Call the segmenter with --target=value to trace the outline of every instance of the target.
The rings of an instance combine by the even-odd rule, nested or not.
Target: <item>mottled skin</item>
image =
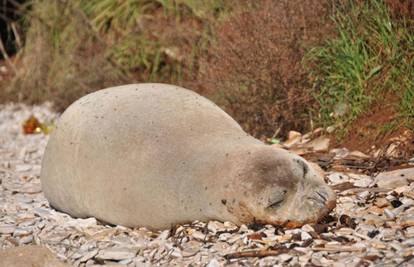
[[[300,157],[288,151],[273,148],[246,134],[233,119],[213,103],[193,92],[176,86],[161,84],[133,84],[98,91],[81,98],[69,107],[62,115],[56,128],[52,133],[43,158],[41,177],[43,191],[53,207],[76,217],[92,216],[109,223],[130,226],[144,226],[154,229],[168,228],[172,225],[196,220],[207,221],[213,219],[233,222],[237,224],[256,222],[283,225],[292,227],[319,220],[335,206],[335,194],[324,182],[322,177]]]

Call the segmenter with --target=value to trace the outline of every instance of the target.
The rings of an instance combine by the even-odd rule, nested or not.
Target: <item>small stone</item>
[[[137,249],[135,249],[124,247],[111,247],[113,248],[109,248],[99,251],[99,252],[96,257],[97,259],[106,260],[122,260],[132,258],[137,254]]]
[[[51,215],[51,211],[49,209],[41,208],[38,208],[34,209],[34,212],[37,216],[42,217],[47,217]]]
[[[392,144],[391,143],[385,152],[386,156],[391,158],[396,157],[398,157],[398,149],[397,144],[393,143]]]
[[[414,236],[414,226],[409,226],[411,227],[407,227],[405,230],[405,235],[410,238],[413,238]]]
[[[368,191],[363,191],[357,194],[357,195],[359,199],[366,199],[370,194],[370,192]]]
[[[379,234],[380,233],[379,230],[374,230],[367,233],[368,237],[373,238]]]
[[[0,234],[11,234],[16,230],[16,226],[12,225],[0,225]]]
[[[245,233],[249,231],[248,227],[244,224],[242,224],[239,228],[239,233]]]
[[[231,246],[228,243],[219,241],[214,243],[213,243],[210,249],[213,252],[220,252],[225,251]]]
[[[292,240],[292,234],[284,234],[286,235],[277,236],[275,237],[276,241],[280,243],[284,243]]]
[[[345,227],[343,227],[341,228],[336,231],[336,235],[344,236],[346,235],[350,235],[354,234],[354,230],[351,228]]]
[[[295,138],[300,137],[303,135],[299,132],[295,131],[289,131],[288,135],[288,139],[292,139]]]
[[[403,203],[399,200],[397,199],[395,199],[391,201],[391,205],[395,208],[396,208],[400,207]]]
[[[285,253],[280,255],[279,254],[278,259],[281,260],[279,261],[283,263],[288,261],[292,259],[293,257],[294,256]]]
[[[239,235],[234,235],[228,239],[227,240],[228,243],[231,244],[232,244],[240,240],[241,240],[241,236]]]
[[[288,138],[284,143],[283,141],[283,145],[289,148],[299,143],[300,142],[302,138],[302,134],[298,132],[294,131],[290,131],[288,134]]]
[[[234,223],[226,221],[226,222],[223,223],[224,226],[226,231],[236,231],[238,227]]]
[[[404,186],[398,187],[394,189],[394,193],[395,192],[398,194],[402,194],[406,192],[408,192],[412,190],[410,187],[411,186],[406,185]]]
[[[14,231],[13,236],[25,236],[31,234],[33,230],[31,227],[19,227]]]
[[[182,245],[182,253],[183,257],[189,257],[194,255],[198,253],[202,245],[201,243],[194,240],[190,240],[190,241],[183,244]]]
[[[382,208],[389,206],[390,203],[389,202],[386,198],[376,198],[374,202],[377,207]]]
[[[171,256],[177,258],[181,258],[182,256],[182,255],[181,251],[175,248],[175,250],[174,248],[170,254]]]
[[[301,229],[302,230],[308,232],[313,232],[315,231],[313,227],[311,225],[307,224],[306,224],[302,226]]]
[[[35,200],[34,199],[23,194],[17,194],[16,197],[16,201],[23,203],[27,203],[25,204],[31,203]]]
[[[335,155],[334,158],[336,159],[340,159],[344,158],[349,154],[349,150],[345,148],[334,148],[336,149],[331,149],[330,152],[331,153]]]
[[[196,239],[203,241],[206,237],[206,235],[198,231],[194,231],[191,236]]]
[[[33,242],[33,235],[29,235],[27,236],[23,236],[23,237],[19,239],[19,244],[28,244]]]
[[[123,266],[130,264],[132,261],[132,259],[127,259],[119,261],[119,263],[122,267]]]
[[[223,223],[216,221],[210,221],[207,226],[208,230],[214,235],[218,232],[216,231],[222,231],[224,230],[224,226]]]
[[[304,241],[312,239],[312,236],[308,233],[304,231],[302,231],[301,234],[301,240]]]
[[[18,164],[20,165],[16,165],[15,170],[17,172],[26,172],[31,170],[32,168],[32,166],[27,164]]]
[[[329,147],[330,141],[330,139],[326,137],[322,136],[319,137],[309,142],[302,146],[311,149],[316,152],[325,151],[327,151]]]
[[[396,237],[396,230],[394,229],[386,228],[381,230],[380,235],[382,236],[382,240],[386,241],[390,241],[395,239]]]
[[[388,209],[384,209],[384,213],[387,218],[389,219],[393,219],[395,218],[395,214],[391,211]]]
[[[93,249],[95,250],[92,250],[83,255],[81,259],[80,257],[80,262],[85,262],[94,257],[98,254],[98,249]]]
[[[387,247],[383,242],[373,241],[372,243],[371,241],[371,246],[377,249],[387,249]]]
[[[75,219],[68,221],[65,225],[65,227],[73,227],[77,229],[87,228],[93,226],[97,224],[97,220],[96,219],[91,217],[92,218],[82,219]]]
[[[169,238],[170,232],[169,230],[165,230],[163,231],[162,231],[160,235],[159,235],[157,239],[162,240],[160,241],[164,241],[167,240],[168,236]]]
[[[414,168],[410,168],[406,169],[401,169],[393,171],[380,173],[375,179],[375,183],[381,188],[391,189],[395,189],[395,188],[407,185],[410,182],[414,181]]]
[[[354,181],[353,184],[358,187],[369,187],[373,181],[372,180],[370,177],[367,177],[357,180]]]
[[[17,192],[31,194],[37,194],[42,192],[41,185],[37,183],[35,184],[27,184],[22,187],[18,189],[17,188]]]
[[[210,260],[206,267],[219,267],[223,266],[218,262],[218,260],[214,258]]]
[[[399,222],[402,227],[410,227],[414,226],[414,215],[407,215],[405,216],[404,216],[400,218],[400,222]]]
[[[335,130],[335,126],[329,126],[326,128],[326,132],[329,133],[333,133]]]
[[[350,216],[343,214],[345,215],[341,215],[339,218],[340,223],[345,226],[350,227],[348,228],[354,229],[356,228],[356,224],[355,219],[350,217]]]
[[[369,156],[359,151],[355,150],[355,151],[350,152],[348,156],[352,157],[361,158],[365,158],[363,159],[370,158]]]
[[[348,182],[350,180],[348,175],[341,173],[332,173],[327,176],[328,180],[330,181],[332,185],[339,184],[346,182]]]

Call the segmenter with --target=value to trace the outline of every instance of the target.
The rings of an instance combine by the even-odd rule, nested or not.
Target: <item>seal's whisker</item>
[[[327,197],[323,194],[317,191],[316,190],[316,194],[318,194],[324,201],[325,203],[327,201]]]

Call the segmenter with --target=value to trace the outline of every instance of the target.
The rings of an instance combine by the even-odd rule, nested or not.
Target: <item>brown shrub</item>
[[[207,94],[212,94],[241,125],[248,132],[258,137],[273,136],[279,133],[283,135],[289,130],[294,129],[302,131],[309,128],[309,112],[314,104],[310,86],[307,81],[305,72],[301,64],[303,54],[309,46],[319,42],[333,31],[329,25],[330,5],[332,1],[322,0],[313,0],[307,1],[293,0],[273,1],[269,0],[258,6],[256,10],[241,12],[225,21],[217,28],[217,39],[215,44],[211,46],[209,53],[201,60],[198,81],[198,89]]]
[[[231,11],[235,2],[239,6],[247,0],[203,1],[125,1],[125,5],[114,11],[119,1],[83,1],[79,0],[67,1],[33,0],[31,9],[27,17],[28,22],[24,48],[19,55],[21,62],[18,66],[18,72],[7,90],[0,87],[0,103],[9,100],[37,103],[49,100],[61,111],[76,99],[87,93],[103,88],[124,83],[145,82],[160,82],[180,84],[183,79],[189,80],[197,70],[197,57],[204,52],[204,44],[209,42],[211,21]]]
[[[403,18],[414,19],[414,0],[385,0],[385,2],[389,8],[391,12],[392,15],[398,18]]]

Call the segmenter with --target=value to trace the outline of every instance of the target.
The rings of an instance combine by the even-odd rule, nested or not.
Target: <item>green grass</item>
[[[414,115],[413,109],[414,103],[414,72],[413,68],[414,56],[414,31],[411,24],[406,21],[397,21],[391,18],[385,4],[380,0],[362,1],[358,4],[354,1],[350,1],[339,7],[334,18],[338,36],[325,42],[323,46],[314,48],[305,56],[305,62],[309,67],[311,79],[315,86],[315,96],[319,103],[320,123],[327,125],[338,124],[342,129],[364,112],[374,103],[381,103],[383,96],[390,91],[398,96],[399,102],[395,104],[401,118],[412,119]]]

